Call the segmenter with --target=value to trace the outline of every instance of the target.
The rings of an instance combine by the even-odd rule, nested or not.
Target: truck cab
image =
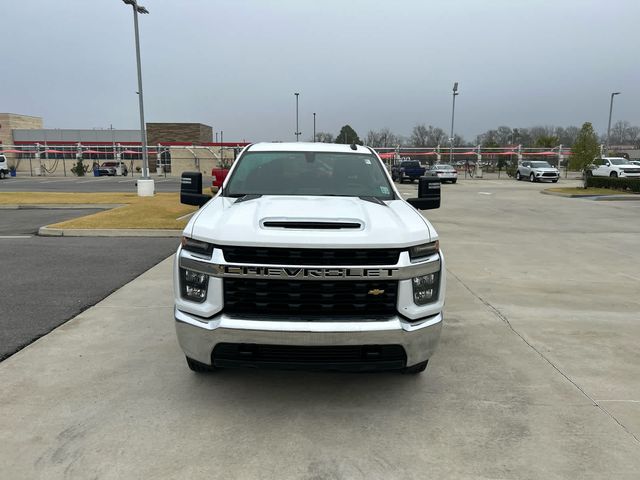
[[[425,167],[422,166],[418,160],[404,160],[392,168],[392,176],[393,180],[402,183],[406,180],[412,182],[417,179],[418,179],[424,175],[426,171]]]

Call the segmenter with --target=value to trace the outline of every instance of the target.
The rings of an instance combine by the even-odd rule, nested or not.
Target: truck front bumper
[[[401,345],[406,354],[406,366],[412,366],[428,360],[434,352],[440,336],[443,318],[441,313],[416,321],[408,321],[402,317],[396,316],[383,320],[369,321],[321,322],[287,321],[244,319],[228,316],[222,313],[209,319],[204,319],[175,309],[175,325],[179,343],[186,356],[201,363],[210,365],[216,361],[211,356],[217,344],[281,345],[305,347],[338,346]]]

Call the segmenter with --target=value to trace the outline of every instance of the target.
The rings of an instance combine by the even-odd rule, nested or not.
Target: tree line
[[[536,126],[525,128],[514,128],[507,126],[500,126],[477,135],[472,142],[455,133],[453,143],[455,147],[467,146],[471,147],[481,145],[485,148],[521,145],[525,147],[534,147],[551,148],[560,145],[572,147],[578,139],[581,128],[576,126]],[[336,136],[327,132],[317,132],[315,141],[330,143],[349,143],[365,144],[372,147],[378,148],[403,146],[408,147],[424,147],[449,146],[449,136],[444,129],[430,125],[420,124],[413,127],[411,134],[407,136],[395,133],[386,127],[379,130],[369,130],[362,141],[355,130],[349,125],[344,125]],[[640,127],[632,125],[627,121],[618,121],[611,127],[609,144],[640,147]],[[596,141],[606,143],[606,132],[599,135],[594,131]]]

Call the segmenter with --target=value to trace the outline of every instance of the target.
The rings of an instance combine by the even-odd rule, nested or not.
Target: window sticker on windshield
[[[366,158],[364,160],[365,164],[370,165],[371,165],[371,160]]]
[[[380,186],[380,190],[383,195],[388,195],[389,193],[389,188],[385,186]]]

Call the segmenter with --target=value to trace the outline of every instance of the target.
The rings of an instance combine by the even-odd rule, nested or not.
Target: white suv
[[[595,160],[589,172],[594,176],[633,178],[640,178],[640,166],[632,164],[624,158],[612,157],[603,157]]]
[[[4,179],[9,173],[9,169],[6,157],[4,155],[0,155],[0,179]]]

